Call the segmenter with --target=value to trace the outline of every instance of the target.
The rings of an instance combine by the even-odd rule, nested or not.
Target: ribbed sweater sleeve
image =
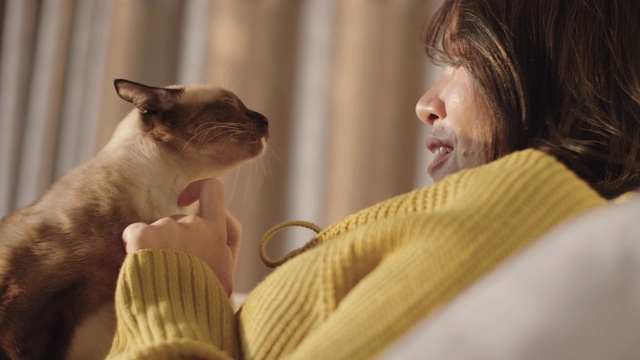
[[[238,348],[234,315],[228,298],[223,288],[209,267],[202,261],[185,253],[169,250],[140,250],[127,257],[121,270],[115,297],[116,303],[117,327],[109,359],[229,359],[238,357]]]

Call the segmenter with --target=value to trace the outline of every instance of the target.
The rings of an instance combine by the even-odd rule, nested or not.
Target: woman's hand
[[[241,226],[238,220],[225,210],[224,193],[222,183],[216,179],[206,179],[190,184],[178,201],[181,204],[192,202],[199,198],[200,215],[176,215],[160,219],[151,224],[135,223],[128,226],[124,231],[122,237],[128,254],[141,249],[158,248],[179,250],[200,258],[205,261],[218,277],[227,293],[231,294],[233,282],[233,276],[239,248],[241,235]]]

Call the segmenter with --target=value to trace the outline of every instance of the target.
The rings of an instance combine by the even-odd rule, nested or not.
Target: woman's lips
[[[438,146],[432,149],[432,153],[433,151],[434,158],[428,167],[428,173],[433,176],[433,173],[442,167],[453,151],[453,147],[443,146]]]
[[[433,160],[429,165],[427,170],[431,177],[435,179],[437,178],[435,173],[444,166],[445,163],[450,156],[454,149],[450,142],[444,140],[434,136],[430,136],[427,140],[426,146],[429,151],[433,153]]]

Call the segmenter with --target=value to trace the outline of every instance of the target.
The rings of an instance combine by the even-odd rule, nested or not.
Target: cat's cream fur
[[[238,164],[259,155],[264,151],[268,134],[266,117],[250,110],[232,93],[221,88],[172,86],[163,88],[150,87],[124,80],[115,80],[118,95],[137,106],[119,124],[110,142],[94,157],[65,176],[34,204],[11,214],[0,222],[0,359],[41,358],[53,359],[62,358],[87,359],[104,357],[112,339],[114,321],[112,299],[118,270],[125,256],[121,236],[123,228],[133,222],[152,222],[160,218],[180,213],[193,213],[196,206],[178,207],[178,198],[188,185],[197,180],[219,176]]]

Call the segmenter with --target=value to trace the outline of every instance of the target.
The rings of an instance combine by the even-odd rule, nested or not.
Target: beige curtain
[[[427,157],[424,142],[427,129],[417,121],[413,107],[428,83],[429,73],[420,40],[425,19],[438,0],[26,0],[0,0],[0,217],[31,202],[71,168],[87,159],[107,142],[115,126],[131,106],[114,95],[113,78],[125,78],[153,85],[211,83],[227,87],[239,95],[248,106],[263,113],[271,120],[270,148],[263,158],[243,166],[224,178],[229,206],[244,224],[244,240],[236,287],[240,291],[248,291],[269,272],[258,259],[257,244],[262,233],[279,222],[294,219],[309,220],[323,227],[357,210],[397,194],[429,183],[426,173]],[[308,240],[313,234],[308,231],[287,230],[267,249],[274,258]]]

